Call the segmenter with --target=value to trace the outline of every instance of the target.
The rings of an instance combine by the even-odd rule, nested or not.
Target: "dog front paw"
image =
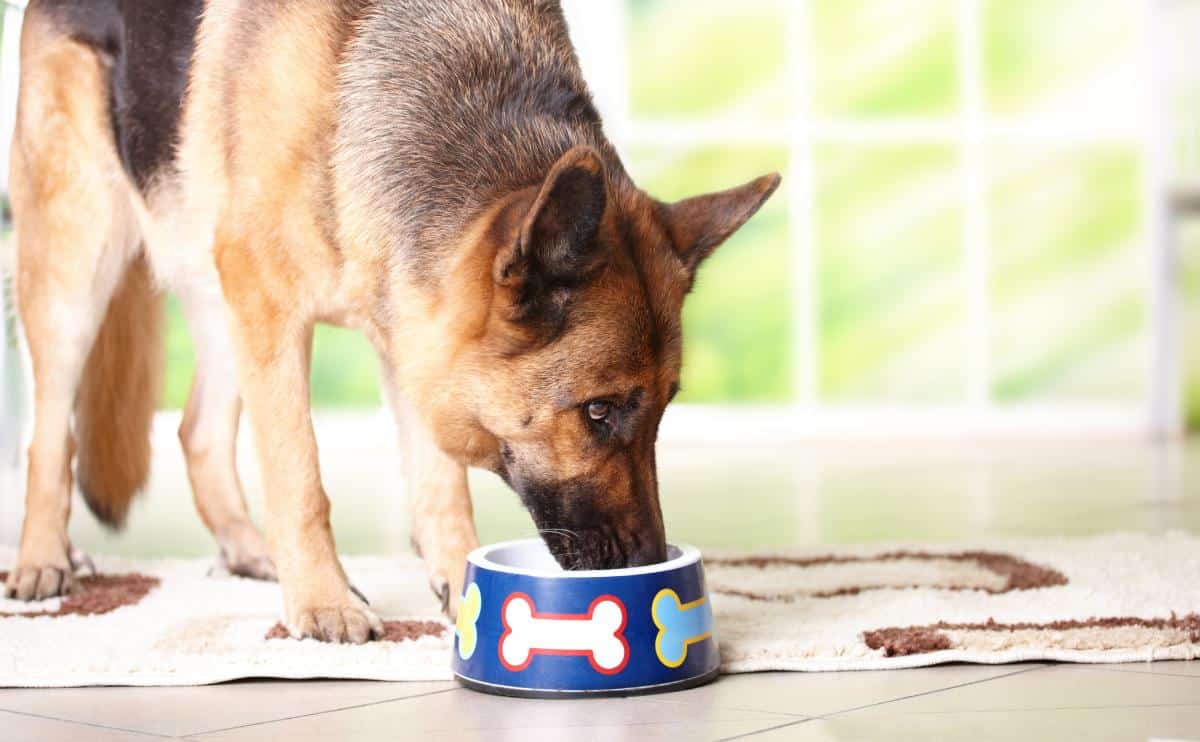
[[[79,586],[75,578],[76,570],[82,565],[95,575],[95,570],[90,558],[85,553],[66,544],[59,546],[55,540],[47,539],[43,541],[45,548],[23,546],[18,556],[17,565],[9,574],[4,587],[4,597],[25,601],[33,601],[68,595]]]
[[[68,564],[19,564],[10,573],[6,581],[4,591],[5,597],[25,601],[41,600],[66,595],[72,592],[76,587],[73,568]]]
[[[362,644],[371,639],[382,637],[384,630],[383,623],[356,594],[348,590],[342,600],[325,602],[315,601],[304,603],[289,611],[286,625],[292,638],[313,638],[324,642]]]
[[[418,538],[414,538],[414,544],[418,546],[417,550],[425,562],[430,586],[445,615],[453,621],[456,617],[463,591],[467,554],[479,544],[471,527],[464,528],[459,524],[452,528],[439,529],[427,527],[421,531]]]
[[[461,595],[462,589],[461,578],[454,584],[445,576],[440,574],[430,574],[429,581],[430,587],[439,603],[442,611],[451,621],[455,620],[461,603]]]

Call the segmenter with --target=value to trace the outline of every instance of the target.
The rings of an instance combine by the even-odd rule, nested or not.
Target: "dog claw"
[[[69,561],[73,571],[78,572],[81,568],[86,570],[86,573],[90,576],[95,577],[98,573],[94,563],[89,554],[76,547],[72,547],[69,553]]]
[[[445,614],[450,615],[450,604],[451,600],[450,585],[447,579],[437,576],[433,576],[430,580],[430,587],[436,598],[440,601],[441,611]]]
[[[365,604],[369,606],[370,602],[366,597],[352,582],[349,586],[350,591],[356,595]]]

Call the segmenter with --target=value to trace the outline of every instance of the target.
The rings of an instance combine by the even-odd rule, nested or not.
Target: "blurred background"
[[[703,545],[776,545],[807,542],[1066,535],[1116,529],[1200,528],[1200,447],[1185,435],[1200,430],[1200,34],[1200,0],[565,0],[573,36],[609,133],[641,186],[667,200],[731,186],[776,169],[785,185],[760,215],[707,263],[685,309],[684,390],[664,421],[659,460],[669,536]],[[381,409],[375,359],[364,339],[322,326],[312,359],[317,431],[341,549],[354,552],[405,549],[407,526],[390,421]],[[129,553],[209,554],[212,547],[194,517],[174,433],[191,380],[192,347],[177,306],[170,298],[168,365],[153,481],[125,540],[100,531],[79,507],[73,525],[84,548]],[[20,513],[19,434],[29,418],[11,308],[0,353],[4,374],[0,447],[10,464],[0,483],[0,539],[14,540]],[[513,496],[489,474],[472,474],[484,540],[526,534],[532,527]],[[3,116],[11,121],[18,3],[9,2],[3,37]],[[255,504],[258,484],[251,455],[243,451],[243,479]]]

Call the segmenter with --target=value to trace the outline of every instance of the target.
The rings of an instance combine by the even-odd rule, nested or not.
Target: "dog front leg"
[[[330,526],[330,506],[320,478],[315,437],[310,418],[308,373],[312,334],[312,325],[281,320],[278,306],[261,313],[261,303],[253,301],[230,303],[236,317],[239,370],[245,405],[254,432],[265,494],[267,539],[284,597],[285,625],[294,638],[310,637],[332,642],[361,643],[382,634],[382,622],[352,590],[338,559]]]
[[[392,394],[392,405],[400,430],[400,438],[410,514],[413,544],[425,561],[432,590],[441,601],[443,611],[452,618],[456,615],[461,597],[467,554],[478,545],[467,477],[466,467],[450,458],[435,443],[428,429],[411,406],[398,395]]]

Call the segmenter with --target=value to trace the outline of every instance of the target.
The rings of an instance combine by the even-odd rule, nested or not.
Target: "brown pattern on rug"
[[[102,615],[122,607],[137,604],[154,588],[160,584],[159,578],[136,573],[110,575],[106,574],[85,576],[77,580],[78,584],[74,592],[62,598],[58,609],[50,611],[0,612],[0,618],[21,617],[25,618],[44,617],[58,617],[72,615]],[[8,572],[0,572],[0,584],[7,579]]]
[[[1009,554],[984,551],[966,551],[941,554],[923,551],[898,550],[871,556],[846,556],[828,555],[813,557],[790,557],[786,556],[706,558],[706,567],[747,567],[761,569],[773,567],[788,567],[805,568],[844,564],[886,563],[903,560],[971,562],[1003,579],[1003,586],[998,588],[967,584],[955,586],[912,584],[905,587],[951,590],[980,590],[993,594],[1065,585],[1069,582],[1064,574],[1051,568],[1035,564]],[[712,592],[759,601],[775,601],[788,602],[802,597],[827,598],[859,594],[863,591],[901,587],[894,585],[855,584],[824,591],[763,592],[716,585],[711,588]]]
[[[443,635],[447,630],[447,626],[439,622],[430,620],[394,620],[384,622],[384,633],[378,640],[389,642],[400,642],[414,640],[429,636],[437,637]],[[264,638],[268,640],[292,638],[283,623],[276,623],[267,633]]]
[[[863,641],[873,650],[883,650],[887,657],[896,657],[954,649],[958,643],[948,632],[1046,632],[1050,634],[1083,630],[1106,631],[1129,628],[1144,629],[1154,632],[1170,632],[1193,644],[1200,644],[1200,614],[1191,613],[1180,617],[1173,614],[1170,618],[1147,619],[1132,617],[1111,617],[1036,623],[998,623],[991,619],[985,623],[939,623],[925,626],[891,627],[864,632]],[[1053,646],[1057,643],[1052,635],[1041,646]]]

